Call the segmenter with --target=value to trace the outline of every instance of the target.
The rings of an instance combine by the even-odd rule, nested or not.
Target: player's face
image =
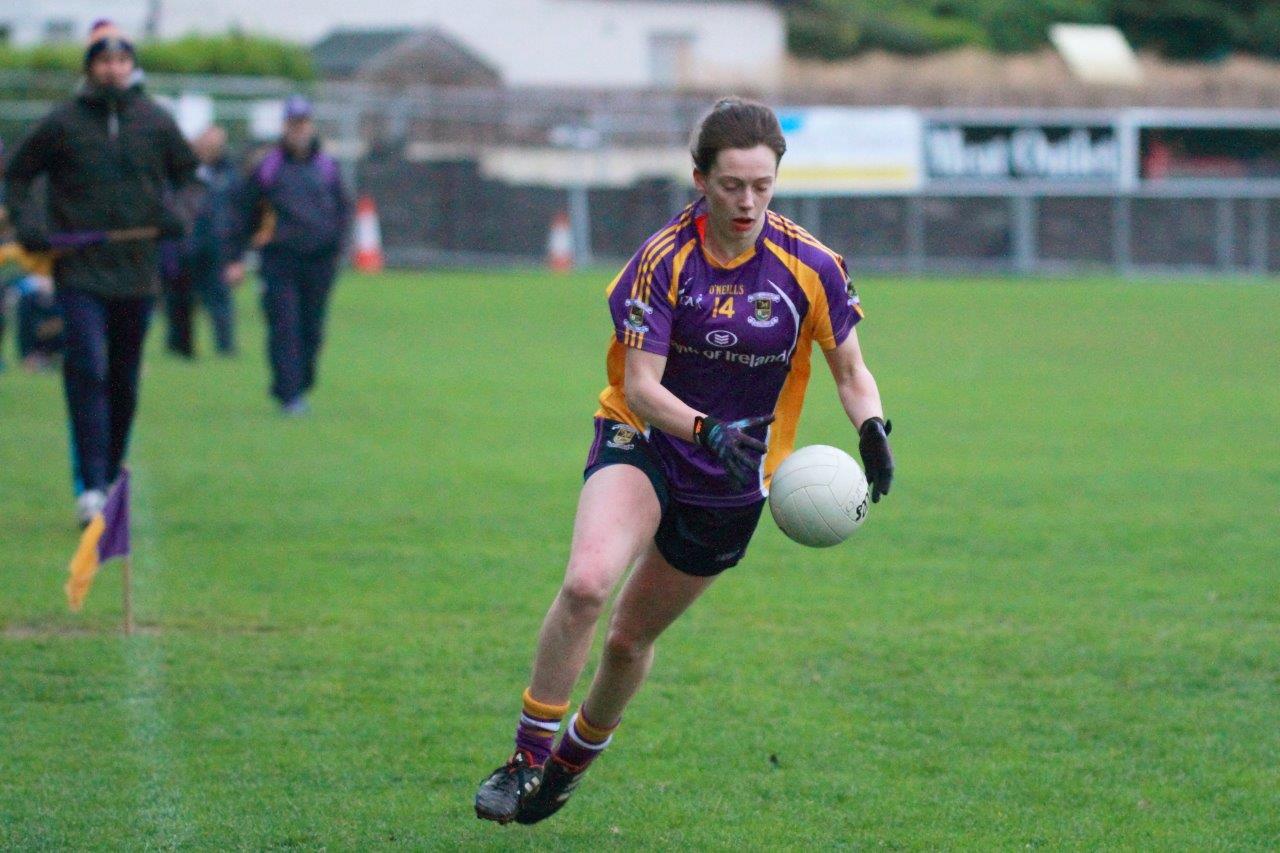
[[[284,137],[287,146],[296,152],[303,153],[308,150],[315,136],[315,126],[311,118],[299,117],[289,119],[285,122]]]
[[[220,127],[210,127],[196,137],[192,144],[193,148],[201,162],[207,164],[215,164],[224,156],[226,144],[226,133]]]
[[[739,245],[754,241],[763,227],[766,213],[774,192],[777,172],[777,157],[770,148],[762,144],[750,149],[721,149],[708,173],[694,172],[695,186],[708,199],[708,226],[720,241],[728,245]]]
[[[127,87],[134,70],[135,64],[132,55],[125,51],[108,49],[96,56],[90,64],[88,71],[89,78],[96,86],[123,89]]]

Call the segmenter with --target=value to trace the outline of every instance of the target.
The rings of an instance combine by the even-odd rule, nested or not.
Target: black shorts
[[[662,511],[661,520],[653,541],[660,553],[676,569],[686,574],[703,577],[716,575],[742,561],[758,523],[765,500],[738,507],[706,507],[671,498],[661,466],[644,435],[628,425],[598,417],[595,422],[595,434],[584,472],[584,480],[600,469],[615,464],[632,465],[644,472],[654,487]]]

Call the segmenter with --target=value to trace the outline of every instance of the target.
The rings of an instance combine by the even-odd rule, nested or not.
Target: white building
[[[285,3],[250,0],[161,0],[158,20],[161,37],[173,37],[192,32],[221,33],[233,27],[311,44],[335,28],[439,27],[497,69],[507,85],[609,88],[678,87],[774,89],[779,83],[786,46],[785,20],[777,8],[759,0],[448,0],[403,0],[393,3],[356,4],[348,0],[294,0]],[[43,6],[72,0],[41,0]]]
[[[128,32],[141,36],[147,29],[149,15],[156,5],[155,0],[40,0],[34,3],[20,0],[0,0],[0,40],[19,46],[28,46],[42,43],[83,42],[94,21],[107,16],[119,24]]]

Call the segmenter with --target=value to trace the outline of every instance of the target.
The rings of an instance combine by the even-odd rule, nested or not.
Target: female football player
[[[842,259],[793,222],[768,210],[785,142],[775,113],[761,104],[727,97],[702,119],[692,141],[693,179],[702,197],[647,240],[606,291],[616,331],[606,359],[608,385],[600,397],[564,582],[543,623],[511,759],[482,782],[474,803],[479,818],[534,824],[559,810],[606,745],[652,665],[655,639],[724,571],[742,559],[759,519],[772,472],[792,449],[815,341],[821,349],[835,378],[841,404],[860,435],[859,447],[874,502],[889,491],[894,466],[876,382],[864,363],[853,327],[863,315]],[[553,743],[587,659],[598,620],[615,585],[634,566],[613,607],[600,668],[559,743]]]

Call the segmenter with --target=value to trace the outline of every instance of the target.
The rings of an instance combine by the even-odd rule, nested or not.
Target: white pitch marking
[[[178,765],[173,753],[171,727],[162,710],[166,687],[162,671],[162,637],[140,632],[122,640],[129,681],[125,709],[128,719],[128,733],[144,774],[139,808],[140,832],[149,837],[145,846],[182,847],[190,840],[191,826],[183,805],[183,795],[174,771]],[[157,613],[154,589],[145,582],[156,575],[155,527],[145,495],[145,479],[134,470],[132,477],[133,492],[131,501],[134,567],[144,569],[134,573],[135,598],[143,614]]]

